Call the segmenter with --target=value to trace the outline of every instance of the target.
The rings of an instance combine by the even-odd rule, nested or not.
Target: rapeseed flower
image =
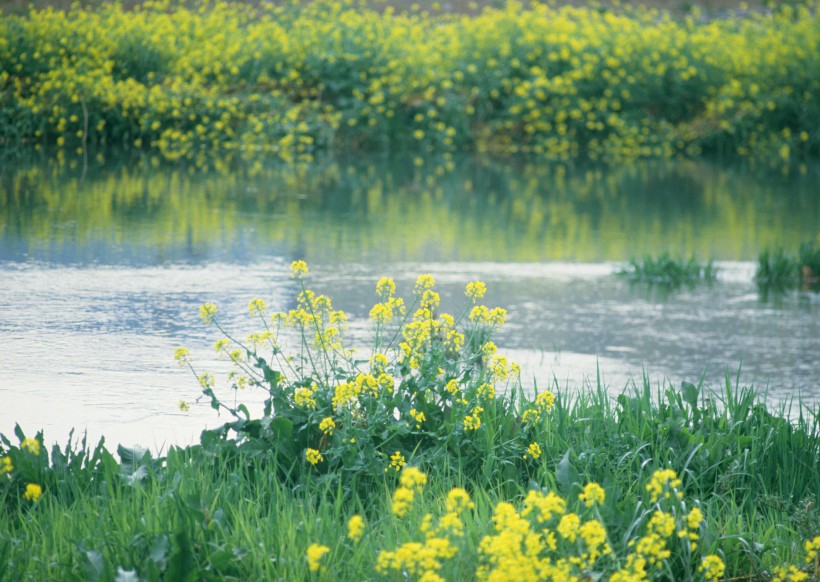
[[[542,455],[542,450],[540,446],[536,443],[531,443],[523,456],[525,460],[529,458],[533,459],[537,459]]]
[[[0,475],[3,475],[12,472],[14,469],[13,463],[11,457],[7,455],[1,458],[0,459]]]
[[[475,505],[472,501],[469,494],[465,489],[457,487],[450,490],[448,493],[446,501],[446,508],[448,512],[458,512],[464,509],[471,509],[475,507]]]
[[[305,275],[309,274],[307,263],[303,260],[296,260],[291,263],[291,278],[302,279]]]
[[[213,322],[217,312],[217,306],[213,303],[205,303],[200,307],[199,314],[204,323],[209,324]]]
[[[321,561],[324,555],[330,552],[330,548],[326,546],[314,543],[309,546],[306,552],[306,558],[308,563],[308,567],[311,572],[316,572],[320,570],[321,566]]]
[[[703,558],[700,566],[698,570],[699,572],[703,573],[705,579],[709,581],[716,581],[723,578],[725,570],[725,564],[719,556],[715,555],[708,555]]]
[[[40,443],[36,439],[30,438],[25,438],[21,443],[21,449],[25,450],[38,457],[40,453]]]
[[[605,491],[598,483],[590,482],[584,487],[583,492],[579,495],[579,499],[588,507],[595,505],[602,505],[605,500]]]
[[[574,513],[568,513],[562,517],[557,527],[557,531],[563,538],[574,543],[578,535],[581,523],[578,515]]]
[[[400,482],[401,486],[410,489],[421,489],[427,482],[427,475],[415,467],[405,466],[400,475]],[[403,462],[403,456],[402,458],[402,464]]]
[[[480,281],[474,281],[468,283],[466,287],[465,294],[467,297],[473,301],[483,298],[486,293],[486,284]]]
[[[332,418],[333,417],[326,417],[319,423],[319,428],[324,434],[328,436],[332,435],[333,431],[336,427],[336,424]]]
[[[402,455],[400,451],[396,451],[390,458],[390,464],[388,468],[393,469],[397,472],[401,471],[406,462],[404,455]]]
[[[319,450],[311,448],[308,448],[305,453],[305,457],[308,462],[312,465],[316,465],[324,460],[324,458]]]
[[[23,497],[26,500],[34,502],[38,501],[42,494],[42,489],[40,485],[32,483],[27,483],[25,491]]]
[[[405,516],[410,509],[414,500],[414,493],[413,489],[401,486],[397,488],[393,493],[392,506],[392,510],[395,515],[400,518]]]
[[[656,503],[661,496],[668,498],[672,496],[670,490],[675,491],[678,498],[682,498],[682,493],[676,490],[680,487],[682,483],[674,470],[668,469],[662,469],[654,472],[649,483],[646,486],[646,490],[649,492],[652,503]]]
[[[179,347],[174,351],[174,356],[175,360],[180,364],[178,365],[184,365],[188,363],[190,357],[190,353],[188,349],[184,347]]]
[[[356,514],[351,517],[348,522],[348,538],[355,543],[359,541],[363,535],[365,530],[365,521],[360,515]]]
[[[815,537],[811,540],[805,540],[804,546],[806,553],[806,563],[810,563],[816,560],[820,554],[820,535]]]

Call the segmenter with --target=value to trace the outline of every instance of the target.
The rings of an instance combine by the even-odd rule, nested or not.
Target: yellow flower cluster
[[[583,491],[579,496],[579,500],[583,502],[588,507],[596,505],[602,505],[605,500],[605,491],[598,483],[591,482],[584,487]]]
[[[465,431],[474,431],[479,429],[481,425],[481,419],[480,414],[484,411],[483,407],[477,406],[473,409],[472,414],[466,415],[463,422]]]
[[[540,446],[536,443],[531,443],[528,447],[526,452],[524,453],[523,458],[526,460],[530,458],[534,460],[539,458],[542,454],[542,450]]]
[[[418,411],[415,409],[410,409],[409,414],[415,421],[415,425],[417,429],[421,427],[422,423],[425,422],[426,418],[424,412]]]
[[[333,431],[336,427],[336,423],[334,421],[331,417],[326,417],[319,423],[319,428],[324,434],[328,436],[332,435]]]
[[[360,515],[356,514],[351,517],[348,522],[348,538],[354,542],[358,542],[364,534],[365,528],[365,521]]]
[[[308,448],[305,453],[305,457],[308,462],[312,465],[316,465],[324,460],[323,456],[319,450],[311,448]]]
[[[11,472],[15,469],[14,468],[12,460],[10,456],[7,455],[0,458],[0,476]]]
[[[38,501],[42,494],[42,489],[40,485],[32,483],[28,483],[26,486],[26,489],[23,496],[24,499],[34,502]]]
[[[682,484],[675,471],[668,469],[655,471],[650,481],[646,486],[646,490],[650,493],[652,503],[655,503],[662,497],[669,499],[673,493],[680,499],[682,496],[682,492],[678,491]]]
[[[703,559],[699,569],[703,574],[706,580],[713,581],[721,580],[723,578],[725,570],[725,564],[718,555],[706,555]]]
[[[801,582],[809,580],[809,574],[801,570],[793,565],[787,567],[783,566],[775,567],[772,582]]]
[[[317,544],[313,544],[306,550],[306,558],[308,563],[308,567],[311,572],[316,572],[320,570],[321,566],[321,561],[324,555],[330,552],[330,548],[326,546]]]
[[[819,14],[811,8],[786,8],[764,16],[703,21],[695,15],[680,21],[653,10],[603,10],[511,2],[475,15],[431,15],[428,11],[400,14],[332,0],[298,4],[240,5],[223,1],[190,4],[153,0],[128,10],[116,3],[70,10],[31,10],[27,16],[5,16],[0,23],[0,84],[6,104],[0,123],[18,128],[25,138],[83,152],[88,145],[120,143],[157,150],[166,158],[207,166],[209,155],[250,157],[273,153],[285,160],[311,159],[316,150],[341,144],[362,149],[389,145],[442,154],[448,163],[459,148],[523,153],[561,160],[580,155],[609,160],[699,152],[703,148],[754,156],[767,152],[784,159],[816,151],[818,142],[816,91]]]
[[[295,389],[293,396],[294,402],[297,406],[310,410],[315,410],[317,405],[316,401],[313,396],[317,388],[315,383],[310,388],[302,387]]]
[[[813,539],[805,541],[804,546],[806,553],[806,563],[811,563],[817,561],[820,556],[820,535],[813,537]]]

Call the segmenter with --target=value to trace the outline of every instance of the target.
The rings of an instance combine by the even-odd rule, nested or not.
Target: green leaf
[[[579,483],[580,479],[577,471],[570,462],[570,457],[571,449],[568,449],[558,465],[556,473],[557,480],[563,492],[567,494],[570,490],[573,484]]]
[[[681,385],[681,393],[683,400],[691,406],[693,410],[696,410],[698,401],[699,391],[698,387],[691,383],[683,381]]]
[[[164,569],[166,564],[168,552],[170,546],[168,535],[161,535],[155,539],[149,552],[149,559],[160,567],[160,569]]]
[[[103,578],[105,574],[105,565],[102,554],[97,551],[90,550],[85,552],[85,557],[86,559],[84,565],[85,572],[91,582],[95,582]]]

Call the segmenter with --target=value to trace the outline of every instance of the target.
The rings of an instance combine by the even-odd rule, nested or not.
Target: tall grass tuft
[[[686,285],[693,285],[703,282],[712,282],[716,280],[718,271],[711,260],[702,263],[693,257],[687,260],[682,258],[674,258],[666,252],[656,257],[646,256],[641,259],[631,259],[627,265],[616,272],[616,274],[634,282],[641,282],[674,288]]]

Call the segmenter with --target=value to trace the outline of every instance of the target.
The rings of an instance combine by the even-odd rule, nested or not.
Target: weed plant
[[[805,289],[820,290],[820,280],[818,276],[820,272],[820,249],[815,249],[812,241],[802,244],[796,257],[779,248],[766,249],[760,253],[755,274],[755,281],[762,290],[770,290],[781,291],[796,287],[802,284]]]
[[[48,8],[0,18],[0,131],[2,149],[15,151],[25,144],[57,148],[63,156],[85,156],[89,148],[119,145],[158,152],[165,158],[203,167],[215,159],[276,154],[287,160],[310,158],[319,150],[416,151],[418,165],[427,157],[448,159],[455,151],[525,152],[541,158],[565,160],[579,156],[608,161],[708,152],[749,157],[769,163],[786,164],[818,154],[820,147],[818,91],[820,80],[820,16],[814,3],[804,6],[783,5],[768,13],[705,21],[695,12],[681,21],[654,10],[551,7],[537,2],[485,8],[479,15],[455,15],[418,9],[399,13],[329,0],[260,5],[221,2],[179,3],[158,0],[127,9],[115,2],[63,11]]]
[[[266,397],[261,416],[254,417],[244,405],[224,403],[214,375],[196,371],[204,400],[232,418],[219,429],[204,431],[200,443],[156,459],[144,451],[120,449],[118,463],[101,443],[93,449],[84,441],[46,451],[41,433],[30,439],[17,427],[15,444],[3,436],[0,451],[0,560],[6,579],[160,580],[299,579],[317,578],[411,580],[584,580],[594,577],[616,580],[818,579],[820,540],[820,414],[802,403],[770,411],[754,390],[730,382],[717,393],[687,382],[653,388],[647,379],[613,399],[601,383],[571,394],[554,386],[530,396],[523,391],[517,367],[497,352],[491,333],[507,319],[504,310],[479,305],[486,286],[477,280],[466,287],[467,305],[457,318],[441,312],[432,277],[421,275],[406,303],[386,277],[377,283],[378,301],[372,309],[373,349],[363,357],[344,346],[346,315],[304,284],[308,266],[299,260],[291,268],[299,288],[295,310],[269,314],[262,299],[251,300],[248,311],[259,328],[244,339],[218,338],[214,349],[233,366],[226,379],[231,391],[262,389]],[[202,319],[224,333],[215,304],[202,305]],[[195,370],[187,349],[179,348],[176,359]]]
[[[646,256],[642,259],[631,259],[627,265],[616,272],[616,274],[634,282],[639,282],[675,288],[685,285],[692,285],[702,282],[712,282],[716,280],[717,270],[712,261],[700,262],[693,256],[689,260],[674,258],[667,253],[663,253],[657,257]]]

